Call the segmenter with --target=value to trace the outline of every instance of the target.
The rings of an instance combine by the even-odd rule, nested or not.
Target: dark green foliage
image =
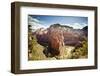
[[[88,30],[88,26],[86,26],[82,28],[84,29],[82,30],[86,30],[87,31]]]
[[[72,56],[73,60],[75,58],[87,58],[88,52],[88,45],[87,40],[83,40],[85,41],[82,41],[82,47],[76,47],[72,52]]]

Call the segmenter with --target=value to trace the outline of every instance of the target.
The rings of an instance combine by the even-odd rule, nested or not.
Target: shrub
[[[87,40],[83,40],[85,41],[82,41],[82,47],[78,47],[73,50],[72,52],[72,56],[73,60],[75,58],[87,58],[88,52],[88,44]]]

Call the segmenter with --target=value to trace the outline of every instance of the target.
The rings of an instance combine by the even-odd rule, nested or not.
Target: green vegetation
[[[29,41],[31,44],[30,48],[28,49],[31,50],[31,57],[29,57],[29,60],[42,60],[46,58],[43,52],[44,48],[44,47],[37,43],[37,41],[36,36],[32,36],[32,40]]]
[[[32,33],[31,29],[29,29],[28,36],[28,59],[31,60],[42,60],[46,58],[44,54],[43,53],[44,47],[42,45],[38,44],[37,39],[35,35],[32,35]],[[29,28],[31,27],[30,25]]]
[[[73,59],[82,58],[87,58],[88,52],[88,45],[87,40],[83,40],[85,41],[82,41],[82,47],[76,47],[72,52],[72,57]]]

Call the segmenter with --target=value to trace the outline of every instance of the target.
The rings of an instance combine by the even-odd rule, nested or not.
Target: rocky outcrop
[[[48,39],[49,45],[51,50],[50,51],[51,54],[55,56],[56,55],[61,55],[63,52],[64,51],[60,49],[63,45],[64,47],[64,38],[62,30],[59,30],[59,28],[51,28],[50,30],[49,28],[47,35],[48,35]]]

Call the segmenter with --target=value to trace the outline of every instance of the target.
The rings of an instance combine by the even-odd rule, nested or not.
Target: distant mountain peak
[[[67,25],[62,25],[58,23],[55,24],[51,25],[50,28],[52,27],[55,28],[59,27],[72,29],[74,28]]]

